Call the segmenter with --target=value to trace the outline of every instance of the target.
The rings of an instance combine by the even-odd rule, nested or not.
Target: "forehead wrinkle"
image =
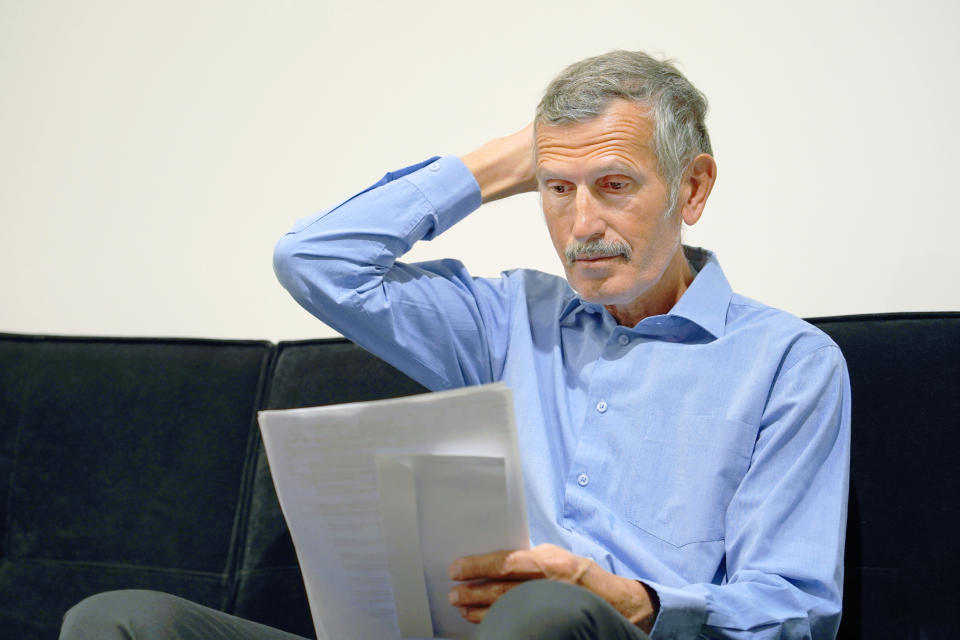
[[[566,135],[561,131],[556,135],[538,135],[537,148],[539,153],[579,154],[583,153],[593,154],[604,149],[621,147],[647,151],[652,149],[648,142],[630,130],[621,131],[610,129],[603,129],[602,131],[589,133],[585,132]]]
[[[652,148],[653,136],[653,125],[651,119],[641,113],[636,105],[626,103],[614,105],[601,115],[587,121],[566,123],[557,125],[541,124],[536,128],[536,140],[538,147],[551,143],[566,146],[588,146],[607,143],[612,139],[618,139],[647,148]]]
[[[630,107],[613,109],[589,121],[559,125],[541,125],[536,132],[538,176],[562,171],[565,164],[574,169],[580,163],[588,164],[598,162],[599,166],[586,169],[593,174],[608,169],[639,171],[645,163],[656,167],[656,156],[653,146],[652,126],[648,118],[642,116]]]
[[[580,149],[547,149],[537,155],[537,176],[547,175],[568,176],[573,173],[594,176],[621,174],[630,176],[643,174],[643,160],[637,157],[637,150],[628,144],[602,145],[598,144],[585,153]]]

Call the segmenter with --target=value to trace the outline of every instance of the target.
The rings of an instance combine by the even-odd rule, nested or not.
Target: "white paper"
[[[399,631],[405,637],[432,637],[434,632],[420,540],[420,527],[418,515],[415,471],[410,460],[390,454],[376,454],[378,490],[381,497],[381,516],[383,525],[388,568],[397,615]]]
[[[297,552],[318,638],[369,638],[466,637],[471,627],[446,600],[446,592],[453,583],[446,576],[446,565],[461,555],[528,546],[529,542],[511,396],[505,385],[497,384],[381,401],[259,413],[259,420],[274,483]]]

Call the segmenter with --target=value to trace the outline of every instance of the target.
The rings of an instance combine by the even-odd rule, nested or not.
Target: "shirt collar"
[[[696,274],[694,280],[678,301],[665,317],[675,319],[681,319],[694,323],[716,338],[724,335],[728,307],[732,296],[732,290],[714,253],[705,249],[683,245],[685,255]],[[560,324],[571,324],[578,313],[583,312],[594,314],[608,313],[602,305],[586,302],[572,292],[572,297],[564,306],[559,316]],[[633,328],[637,330],[643,329],[646,319]],[[662,325],[661,321],[655,321],[657,325]]]
[[[698,325],[715,337],[724,336],[728,309],[733,293],[716,256],[713,252],[697,247],[684,246],[685,255],[698,273],[691,284],[671,310],[668,315],[684,318]]]

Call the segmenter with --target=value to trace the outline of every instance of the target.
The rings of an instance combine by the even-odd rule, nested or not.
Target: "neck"
[[[671,260],[658,282],[641,296],[629,303],[621,305],[609,305],[605,307],[620,325],[632,327],[647,317],[666,314],[677,303],[694,279],[694,275],[686,259],[682,245],[679,245]]]

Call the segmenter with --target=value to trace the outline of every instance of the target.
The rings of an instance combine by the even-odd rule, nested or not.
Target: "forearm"
[[[322,315],[329,306],[329,293],[339,299],[346,289],[372,290],[398,257],[417,241],[435,237],[485,202],[536,189],[534,170],[532,124],[514,134],[492,140],[462,158],[469,177],[453,158],[436,159],[389,173],[377,183],[334,208],[298,225],[281,239],[275,250],[274,267],[280,281],[303,306],[326,321]],[[474,191],[479,186],[480,200]]]
[[[651,637],[697,638],[702,632],[711,637],[737,639],[779,638],[783,639],[834,638],[841,615],[844,536],[847,508],[850,427],[849,384],[846,369],[837,347],[821,343],[821,347],[803,347],[788,359],[767,401],[768,416],[764,419],[749,469],[726,511],[725,552],[726,579],[724,584],[689,584],[684,586],[651,584],[661,598],[661,609]]]
[[[397,261],[417,240],[434,238],[480,205],[476,185],[455,158],[442,158],[422,163],[388,174],[379,182],[329,210],[309,219],[300,221],[275,245],[274,268],[279,280],[300,304],[325,321],[325,314],[336,312],[348,295],[375,291]]]
[[[480,206],[480,193],[470,173],[456,157],[445,157],[392,173],[378,183],[324,213],[297,223],[277,244],[273,262],[277,277],[298,303],[329,326],[395,366],[432,390],[490,381],[489,359],[467,358],[463,354],[483,354],[490,344],[483,324],[490,315],[502,315],[499,309],[487,311],[492,302],[476,300],[473,280],[457,260],[412,265],[397,261],[416,241],[435,237]],[[475,323],[475,333],[465,330]]]
[[[480,187],[483,201],[485,203],[517,194],[537,190],[537,184],[535,176],[533,142],[533,126],[529,125],[523,129],[509,136],[493,139],[476,150],[463,156],[462,161],[470,170]]]
[[[703,637],[731,640],[825,640],[834,638],[840,615],[839,599],[805,590],[776,574],[741,575],[735,582],[719,585],[702,583],[673,587],[652,583],[660,599],[661,607],[650,635],[653,640],[672,638],[693,640]]]

